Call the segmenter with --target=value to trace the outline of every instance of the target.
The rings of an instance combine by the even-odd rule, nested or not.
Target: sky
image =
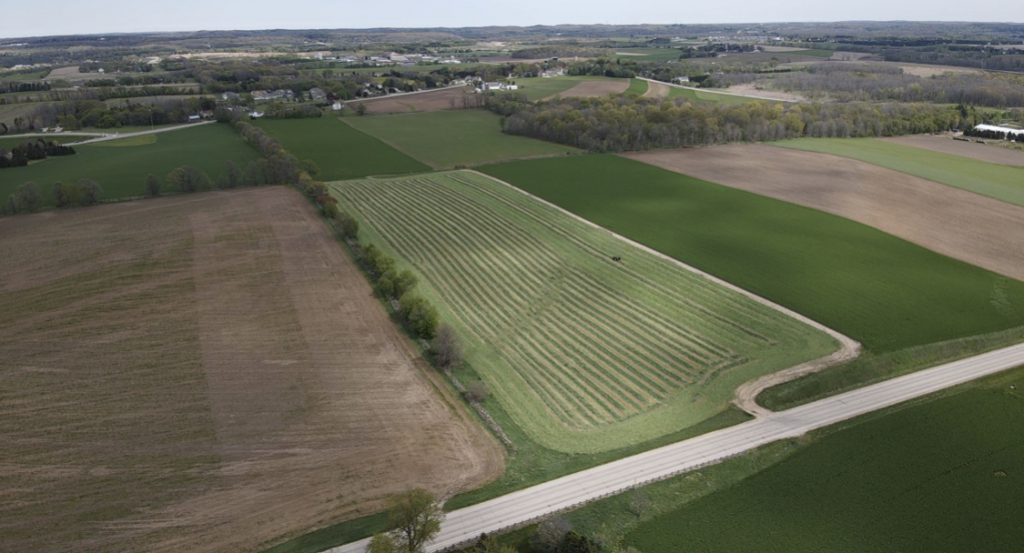
[[[700,0],[585,0],[436,0],[390,0],[386,2],[364,2],[321,0],[62,0],[32,1],[5,0],[0,21],[0,37],[21,37],[66,34],[96,34],[120,32],[259,29],[279,28],[292,29],[521,25],[575,23],[579,24],[704,23],[865,20],[900,20],[1024,22],[1024,0],[860,0],[841,2],[813,2],[806,0]]]

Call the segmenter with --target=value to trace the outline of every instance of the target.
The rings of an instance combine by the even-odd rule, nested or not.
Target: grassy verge
[[[1024,326],[1004,331],[913,347],[893,352],[878,354],[867,352],[851,362],[783,384],[765,390],[757,398],[760,404],[772,410],[783,410],[832,395],[940,364],[957,360],[1024,341]]]
[[[1024,438],[1024,396],[1017,392],[1024,384],[1024,368],[1011,371],[811,433],[799,439],[774,443],[719,464],[599,501],[563,515],[577,531],[595,538],[613,551],[630,545],[645,553],[696,552],[780,553],[820,551],[821,543],[829,543],[829,551],[864,553],[888,551],[951,553],[976,549],[965,542],[986,544],[982,551],[1016,552],[1021,534],[1014,521],[1020,517],[1021,480],[1012,476],[1024,469]],[[500,540],[524,553],[536,553],[529,542],[533,527],[503,535]]]
[[[634,78],[630,80],[629,86],[623,94],[634,96],[642,96],[647,92],[648,88],[648,82],[643,80]]]

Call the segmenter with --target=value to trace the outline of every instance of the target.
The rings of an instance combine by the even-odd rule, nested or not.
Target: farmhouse
[[[290,100],[294,99],[294,92],[289,89],[280,89],[272,91],[260,90],[253,91],[251,93],[253,100],[258,102],[263,101],[286,100]]]
[[[318,103],[322,103],[327,101],[327,93],[322,89],[318,87],[314,87],[308,91],[309,96],[311,100]]]
[[[502,82],[484,82],[479,85],[479,90],[483,92],[492,91],[513,91],[518,89],[517,84],[510,84]]]
[[[229,91],[222,93],[222,100],[227,101],[236,101],[240,100],[240,96],[238,93]]]

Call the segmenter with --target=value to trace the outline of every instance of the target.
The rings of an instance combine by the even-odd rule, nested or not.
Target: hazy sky
[[[517,25],[573,23],[699,23],[769,21],[900,20],[1024,22],[1024,0],[858,0],[843,2],[814,2],[806,0],[741,1],[731,0],[614,0],[526,0],[504,1],[468,0],[391,0],[387,2],[308,0],[3,0],[0,37],[13,37],[64,34],[153,31],[291,28],[340,28]]]

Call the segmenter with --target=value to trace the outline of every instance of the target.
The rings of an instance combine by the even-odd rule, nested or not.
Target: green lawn
[[[1019,370],[965,386],[936,399],[854,421],[841,431],[830,431],[788,458],[728,488],[689,503],[637,526],[624,540],[645,553],[705,552],[756,553],[960,553],[964,552],[1013,553],[1020,551],[1024,536],[1024,437],[1024,374]]]
[[[506,134],[501,131],[500,117],[490,112],[481,110],[449,110],[445,111],[403,114],[348,117],[343,120],[356,129],[377,138],[416,159],[436,169],[452,168],[458,166],[470,166],[515,159],[580,153],[578,149],[521,136]]]
[[[805,138],[773,143],[777,146],[841,156],[859,160],[1019,205],[1024,205],[1024,168],[996,164],[875,139]]]
[[[696,103],[740,104],[763,101],[758,99],[728,94],[722,94],[691,88],[672,87],[669,93],[669,98],[685,98]]]
[[[793,319],[624,242],[480,174],[463,171],[387,179],[350,180],[331,184],[337,199],[359,219],[364,239],[377,245],[419,276],[421,289],[463,340],[466,359],[518,426],[534,441],[549,449],[570,453],[596,453],[636,445],[702,422],[728,409],[734,388],[746,380],[828,354],[837,347],[831,338]]]
[[[223,174],[228,160],[232,160],[242,166],[259,157],[257,152],[246,144],[233,129],[226,125],[212,124],[139,138],[124,139],[125,146],[121,146],[122,140],[77,146],[77,155],[53,157],[23,167],[0,170],[0,200],[6,200],[7,196],[24,182],[33,181],[40,187],[46,203],[52,203],[51,188],[55,182],[70,183],[82,178],[94,179],[102,187],[104,200],[144,195],[144,180],[149,173],[162,177],[178,166],[190,165],[205,171],[214,179]]]
[[[364,177],[369,175],[400,174],[427,171],[429,167],[387,145],[378,139],[359,131],[336,118],[329,117],[301,119],[257,120],[257,125],[279,141],[285,149],[301,160],[313,160],[321,172],[316,176],[321,180],[332,180]]]
[[[797,311],[858,340],[876,353],[1002,330],[1024,324],[1024,284],[932,252],[869,227],[833,215],[709,183],[611,155],[597,155],[514,162],[481,169],[586,218]]]

